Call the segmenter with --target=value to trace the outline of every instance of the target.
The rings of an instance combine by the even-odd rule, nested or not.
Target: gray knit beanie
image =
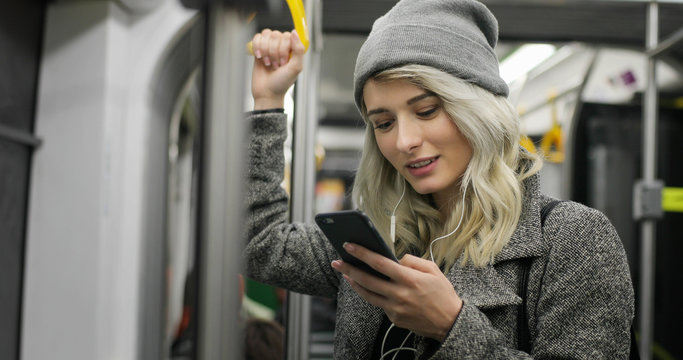
[[[508,96],[508,87],[504,80],[499,76],[498,61],[493,49],[496,45],[498,34],[497,20],[484,4],[473,0],[401,0],[385,15],[376,20],[369,35],[358,54],[354,75],[354,93],[356,104],[361,110],[363,86],[371,76],[383,70],[408,64],[417,64],[430,66],[444,71],[464,80],[477,85],[497,95]]]

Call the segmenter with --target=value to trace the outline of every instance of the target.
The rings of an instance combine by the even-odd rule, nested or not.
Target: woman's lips
[[[423,176],[433,171],[436,166],[438,161],[438,157],[432,157],[434,158],[419,159],[421,160],[414,161],[406,165],[406,168],[411,175],[416,176]]]

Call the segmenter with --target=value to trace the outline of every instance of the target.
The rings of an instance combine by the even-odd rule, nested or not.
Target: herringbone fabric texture
[[[492,266],[481,268],[453,266],[447,276],[464,302],[464,307],[444,343],[417,338],[419,359],[530,359],[627,359],[629,350],[629,331],[634,311],[634,295],[624,249],[613,227],[602,213],[574,202],[564,202],[556,207],[547,220],[542,235],[540,221],[540,209],[549,199],[540,194],[538,175],[526,180],[523,212],[519,225],[508,244],[496,258]],[[314,224],[288,224],[288,199],[280,184],[283,177],[283,145],[285,133],[285,114],[259,114],[248,117],[254,127],[249,149],[250,165],[247,197],[249,202],[248,243],[245,250],[248,276],[260,281],[302,293],[338,298],[338,305],[335,337],[335,359],[369,359],[381,320],[381,310],[369,304],[357,295],[329,264],[339,257]],[[521,272],[520,259],[533,258],[529,272],[528,319],[532,345],[532,355],[514,349],[517,343],[517,310],[521,300],[516,291]]]

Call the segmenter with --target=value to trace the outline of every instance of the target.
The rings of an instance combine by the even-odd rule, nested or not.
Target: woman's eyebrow
[[[383,108],[377,108],[379,109],[374,109],[370,111],[367,112],[366,116],[368,116],[368,117],[375,114],[381,113],[388,112],[388,110]]]
[[[416,96],[410,99],[406,102],[407,105],[411,105],[415,103],[428,97],[432,97],[437,95],[431,92],[426,92],[424,93]],[[376,108],[378,109],[374,109],[367,112],[366,116],[370,117],[369,116],[381,113],[387,112],[390,111],[384,108]]]
[[[436,94],[430,92],[426,92],[426,93],[419,95],[408,100],[406,104],[411,105],[425,98],[429,97],[436,96]]]

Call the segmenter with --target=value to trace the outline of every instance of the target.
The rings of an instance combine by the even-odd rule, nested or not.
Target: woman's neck
[[[441,220],[445,221],[449,218],[451,214],[454,209],[454,205],[460,198],[462,196],[458,190],[460,185],[456,185],[453,190],[449,191],[443,191],[432,194],[432,198],[433,204],[440,214]]]
[[[448,220],[450,216],[453,209],[453,203],[454,203],[452,198],[446,199],[438,197],[433,194],[432,197],[432,201],[433,205],[440,215],[440,219],[444,224]]]

